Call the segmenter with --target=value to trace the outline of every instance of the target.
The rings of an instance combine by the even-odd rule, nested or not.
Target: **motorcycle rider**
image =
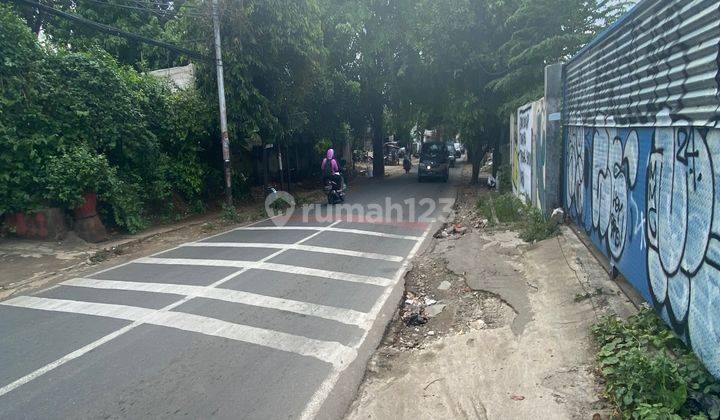
[[[409,172],[412,167],[412,165],[409,154],[406,154],[404,158],[403,159],[403,169],[404,169],[406,174],[409,173]]]
[[[326,151],[326,158],[322,161],[321,165],[321,169],[323,176],[323,182],[326,183],[328,179],[332,181],[337,185],[337,189],[342,190],[343,188],[343,181],[342,177],[339,173],[339,168],[338,164],[334,158],[334,149],[331,148]]]

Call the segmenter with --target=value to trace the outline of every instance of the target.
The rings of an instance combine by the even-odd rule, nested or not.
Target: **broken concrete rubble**
[[[441,282],[437,289],[443,291],[449,290],[452,285],[449,281],[445,280],[442,282]]]

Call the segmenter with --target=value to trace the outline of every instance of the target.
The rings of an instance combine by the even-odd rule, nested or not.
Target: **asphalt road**
[[[0,302],[0,418],[222,418],[274,419],[293,418],[336,418],[342,415],[364,373],[365,363],[377,344],[402,292],[401,278],[414,254],[421,248],[437,217],[455,195],[452,183],[418,183],[414,173],[382,180],[359,180],[346,197],[354,211],[328,213],[328,206],[310,210],[306,221],[299,208],[283,227],[269,220],[220,234],[64,283],[29,296],[20,296]]]

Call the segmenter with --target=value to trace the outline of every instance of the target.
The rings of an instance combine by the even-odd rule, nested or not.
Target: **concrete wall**
[[[719,99],[720,4],[716,1],[646,1],[641,2],[617,24],[601,35],[565,66],[565,100],[564,205],[568,214],[585,232],[610,261],[657,310],[664,320],[690,345],[716,377],[720,377],[720,158]]]
[[[517,110],[516,123],[514,141],[511,152],[513,191],[515,195],[521,198],[526,202],[531,202],[532,198],[536,195],[536,190],[534,187],[533,170],[535,166],[534,162],[535,156],[533,152],[538,130],[536,126],[538,115],[542,107],[542,100],[524,105]]]
[[[150,71],[149,74],[167,81],[172,90],[179,90],[190,88],[195,82],[195,78],[194,74],[195,70],[192,63],[185,66],[175,67]]]
[[[561,163],[563,146],[561,124],[562,90],[562,65],[558,64],[545,67],[545,97],[518,108],[516,115],[512,115],[510,121],[510,157],[513,192],[526,202],[540,209],[547,215],[562,204],[562,190],[561,186],[562,167]]]

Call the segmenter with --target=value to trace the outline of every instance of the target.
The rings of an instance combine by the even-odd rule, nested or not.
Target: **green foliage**
[[[720,383],[711,376],[695,356],[674,333],[670,331],[651,309],[644,309],[624,322],[616,316],[603,317],[591,330],[600,348],[597,356],[600,371],[605,378],[605,394],[617,407],[625,419],[660,419],[701,418],[714,420],[720,418]]]
[[[163,211],[170,208],[172,194],[176,193],[197,208],[204,189],[204,181],[214,170],[201,160],[210,140],[209,126],[214,122],[214,113],[207,107],[199,92],[192,90],[173,93],[165,83],[120,64],[103,50],[69,52],[60,48],[42,49],[12,9],[0,4],[0,50],[4,51],[0,65],[0,85],[2,92],[0,111],[0,214],[29,210],[40,205],[54,203],[71,209],[80,202],[82,193],[92,191],[99,192],[101,215],[109,222],[129,231],[137,231],[147,226],[146,215],[149,209]]]
[[[72,208],[82,204],[84,200],[83,193],[97,193],[101,187],[105,187],[113,182],[116,175],[109,165],[106,158],[102,155],[97,155],[84,147],[79,147],[49,158],[44,173],[47,192],[44,197],[53,202]]]
[[[325,157],[328,149],[333,147],[333,142],[329,139],[322,139],[316,143],[314,147],[314,151],[316,155],[320,156]]]
[[[555,236],[558,232],[557,223],[544,215],[540,210],[535,207],[527,206],[524,210],[524,215],[523,226],[520,234],[520,238],[527,242],[531,243],[549,238]]]
[[[241,215],[238,211],[236,207],[227,205],[228,204],[223,204],[221,213],[221,217],[225,222],[230,223],[238,223],[242,221]]]
[[[146,218],[142,192],[139,185],[126,182],[118,178],[110,178],[113,182],[109,185],[107,190],[99,194],[99,198],[106,204],[102,213],[105,220],[112,221],[120,228],[125,230],[131,233],[135,233],[145,229],[149,226],[149,222]]]
[[[500,166],[498,173],[499,181],[498,190],[502,193],[512,191],[512,181],[511,168],[510,164],[504,164]]]
[[[235,169],[242,177],[235,195],[246,194],[250,180],[259,180],[262,166],[249,163],[253,140],[287,146],[309,159],[313,150],[326,148],[325,138],[336,146],[371,135],[377,144],[386,131],[406,143],[411,129],[441,128],[447,137],[460,133],[477,166],[484,152],[507,138],[506,114],[514,105],[540,95],[544,65],[566,58],[615,17],[625,2],[570,0],[402,0],[390,1],[368,0],[220,0],[229,129]],[[81,146],[104,156],[118,178],[103,196],[107,217],[123,226],[141,226],[146,215],[166,212],[177,196],[200,209],[201,200],[221,195],[223,180],[219,163],[215,69],[212,63],[196,63],[197,90],[174,93],[158,81],[137,71],[188,62],[162,49],[99,33],[25,6],[0,6],[0,101],[0,213],[27,210],[42,204],[47,186],[42,175],[45,161]],[[90,0],[56,0],[53,6],[106,24],[154,38],[164,39],[210,56],[214,55],[208,1],[137,0],[131,4]],[[528,240],[550,235],[551,226],[540,216],[524,210]],[[49,48],[42,49],[32,36],[42,28]],[[12,10],[20,12],[26,26]]]
[[[520,231],[520,238],[529,243],[543,240],[552,237],[556,235],[558,231],[557,224],[548,218],[544,216],[540,210],[532,206],[526,204],[512,193],[489,193],[480,199],[477,204],[478,211],[488,219],[491,225],[498,223],[503,224]]]
[[[38,182],[40,181],[43,156],[37,152],[37,148],[52,147],[53,139],[43,133],[32,130],[37,125],[43,126],[44,122],[39,116],[42,112],[34,100],[39,93],[33,84],[38,76],[38,60],[42,53],[31,32],[14,14],[11,8],[4,4],[0,4],[0,97],[0,214],[33,208],[39,204],[34,192],[38,190]]]

